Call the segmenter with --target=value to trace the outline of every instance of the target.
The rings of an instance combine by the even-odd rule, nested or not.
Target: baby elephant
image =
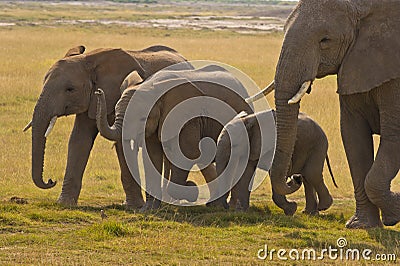
[[[224,171],[230,159],[230,165],[237,165],[243,163],[248,163],[241,177],[234,177],[239,174],[234,171],[227,174],[229,169],[224,173],[231,182],[235,178],[240,180],[231,188],[231,199],[228,206],[241,210],[248,210],[249,204],[251,181],[255,173],[257,167],[267,171],[270,170],[273,153],[270,143],[267,149],[261,149],[261,141],[265,147],[265,142],[275,142],[275,136],[262,136],[258,121],[272,120],[270,124],[275,122],[275,111],[265,111],[250,115],[243,114],[236,117],[227,124],[221,133],[218,139],[216,160],[217,173],[219,177]],[[332,173],[327,154],[328,144],[327,137],[319,125],[307,115],[303,113],[299,113],[297,127],[297,137],[289,171],[289,175],[294,177],[291,182],[304,182],[306,205],[303,212],[309,214],[316,214],[321,210],[327,210],[332,204],[333,200],[324,182],[322,172],[325,159],[327,160],[328,168],[332,177],[334,185],[337,186]],[[293,215],[297,208],[297,203],[287,201],[285,196],[279,195],[273,192],[273,201],[289,215]],[[243,123],[248,134],[235,134],[239,129],[240,123],[243,129]],[[228,193],[218,200],[220,204],[226,205]]]

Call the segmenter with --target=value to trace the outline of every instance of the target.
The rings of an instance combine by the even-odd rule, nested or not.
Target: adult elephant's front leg
[[[369,199],[364,188],[365,178],[373,163],[374,152],[373,147],[372,131],[369,124],[361,114],[357,113],[355,106],[359,103],[359,99],[354,95],[350,95],[346,96],[340,96],[341,120],[341,130],[342,138],[352,178],[356,203],[356,210],[354,215],[347,221],[346,226],[348,228],[368,228],[382,226],[379,213],[379,209]]]
[[[365,189],[370,200],[381,209],[383,223],[388,226],[396,225],[400,220],[400,193],[391,192],[391,182],[398,172],[400,168],[400,121],[399,117],[400,111],[400,79],[397,79],[383,85],[375,91],[377,105],[379,106],[381,137],[380,143],[376,157],[371,169],[368,173],[365,183]]]
[[[143,153],[143,161],[145,170],[146,188],[146,202],[142,209],[144,211],[152,209],[156,209],[160,207],[162,195],[161,188],[161,183],[163,160],[163,152],[161,143],[160,143],[156,134],[155,134],[145,139],[146,147],[142,149]]]
[[[368,196],[371,201],[382,210],[382,220],[385,226],[392,226],[396,224],[400,221],[400,193],[391,192],[390,190],[391,182],[398,172],[400,167],[400,141],[394,142],[382,139],[380,144],[375,161],[367,176],[365,183],[365,188]]]
[[[76,205],[78,200],[82,184],[82,179],[85,168],[86,167],[90,152],[93,146],[94,141],[98,133],[96,122],[88,117],[87,113],[76,115],[74,127],[69,140],[67,164],[62,188],[62,192],[58,200],[59,203],[66,205]]]

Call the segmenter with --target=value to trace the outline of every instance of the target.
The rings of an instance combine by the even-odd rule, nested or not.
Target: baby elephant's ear
[[[64,57],[68,57],[78,55],[83,54],[85,50],[85,47],[81,45],[81,46],[74,47],[69,50],[68,51],[65,55]]]
[[[139,75],[137,71],[133,71],[125,78],[120,87],[120,90],[121,94],[129,87],[135,86],[138,85],[143,82],[143,80],[141,76]]]

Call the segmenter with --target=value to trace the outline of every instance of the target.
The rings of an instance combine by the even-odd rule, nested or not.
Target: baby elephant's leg
[[[307,181],[307,177],[305,176],[304,175],[303,181],[305,193],[306,205],[304,211],[303,209],[303,213],[307,214],[314,215],[318,214],[318,205],[316,192],[313,185],[312,185]]]
[[[329,191],[324,182],[322,173],[323,169],[324,161],[326,156],[326,152],[314,152],[308,159],[303,169],[304,176],[306,177],[308,183],[313,187],[316,192],[318,196],[318,210],[321,211],[326,210],[332,205],[333,201],[332,197],[329,192]]]
[[[249,186],[250,182],[253,177],[254,176],[257,165],[257,161],[249,161],[245,169],[243,174],[236,185],[232,188],[231,195],[231,199],[229,203],[230,207],[235,209],[238,210],[244,211],[248,209],[249,207],[250,193]]]

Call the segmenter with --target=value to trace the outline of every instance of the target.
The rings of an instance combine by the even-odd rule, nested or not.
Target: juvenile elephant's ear
[[[190,121],[186,119],[193,118],[193,114],[198,110],[198,106],[202,106],[201,102],[202,98],[196,99],[196,105],[192,103],[192,104],[185,105],[185,112],[174,112],[173,116],[174,124],[169,122],[164,124],[164,122],[171,110],[179,104],[184,103],[184,101],[194,97],[200,97],[205,95],[200,87],[196,84],[184,78],[174,78],[159,82],[154,83],[154,87],[153,92],[159,94],[165,92],[162,104],[162,112],[160,115],[158,130],[158,134],[162,137],[161,141],[164,142],[168,141],[178,136],[178,132],[177,127],[182,126],[179,121]]]
[[[261,112],[256,115],[252,115],[249,120],[246,124],[246,127],[249,133],[251,150],[250,155],[250,160],[257,160],[263,156],[271,152],[275,147],[276,140],[275,131],[275,122],[274,117],[272,111],[265,111]]]
[[[139,75],[137,71],[133,71],[125,78],[120,87],[120,90],[121,94],[129,87],[138,85],[143,82],[143,80],[141,76]]]
[[[399,24],[400,10],[400,5],[396,4],[397,6],[385,9],[385,12],[381,11],[373,12],[366,16],[360,20],[355,42],[349,50],[342,63],[341,69],[338,74],[338,94],[345,95],[366,92],[392,79],[400,78],[400,28]]]
[[[246,120],[245,121],[246,129],[247,129],[249,136],[250,150],[249,159],[252,160],[258,160],[260,156],[261,144],[261,134],[257,121],[257,117],[253,116]]]
[[[68,51],[65,55],[64,57],[68,57],[78,55],[83,54],[85,50],[85,47],[81,45],[81,46],[74,47],[69,50]]]

